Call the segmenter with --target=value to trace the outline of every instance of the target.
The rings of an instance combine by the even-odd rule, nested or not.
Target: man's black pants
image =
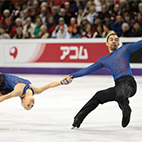
[[[115,81],[115,86],[107,89],[105,90],[98,91],[83,107],[77,114],[75,117],[76,118],[77,118],[82,122],[86,116],[100,104],[103,104],[110,101],[116,101],[118,104],[121,110],[124,111],[125,105],[128,105],[129,103],[129,102],[128,98],[133,96],[136,92],[136,87],[137,89],[136,83],[133,77],[128,75],[129,76],[124,76],[120,78]]]

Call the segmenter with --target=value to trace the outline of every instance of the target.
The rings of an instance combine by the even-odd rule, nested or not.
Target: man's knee
[[[105,93],[102,91],[98,91],[94,96],[97,101],[101,104],[105,103],[106,101]]]
[[[125,96],[122,94],[120,94],[116,96],[116,101],[119,103],[124,103],[125,99]]]

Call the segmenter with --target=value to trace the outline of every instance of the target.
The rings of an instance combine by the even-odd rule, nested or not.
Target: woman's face
[[[102,32],[102,30],[101,26],[98,26],[97,29],[98,32]]]
[[[126,21],[130,21],[130,17],[126,15],[125,17],[124,17]]]
[[[36,22],[39,27],[42,23],[40,19],[38,18],[36,21]]]
[[[86,28],[86,31],[89,32],[91,31],[91,25],[89,23]]]
[[[32,97],[28,98],[30,97],[24,97],[21,101],[21,105],[25,108],[23,109],[30,110],[34,105],[34,98]]]
[[[49,17],[48,21],[49,23],[53,23],[54,22],[54,18],[53,17]]]

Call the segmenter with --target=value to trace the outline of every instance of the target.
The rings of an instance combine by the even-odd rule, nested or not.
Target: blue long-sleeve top
[[[80,70],[74,73],[72,73],[69,75],[74,77],[72,78],[75,78],[87,75],[102,68],[106,68],[107,69],[112,73],[114,80],[115,80],[123,76],[129,75],[133,76],[131,71],[130,64],[129,60],[130,54],[131,53],[136,51],[142,47],[142,40],[139,41],[134,43],[122,45],[122,46],[113,52],[112,52],[105,56],[100,57],[95,63],[91,65],[86,68]]]

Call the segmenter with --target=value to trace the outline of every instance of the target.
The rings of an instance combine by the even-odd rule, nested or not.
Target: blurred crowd
[[[142,0],[8,0],[0,0],[0,39],[33,39],[62,38],[66,39],[73,38],[101,38],[107,37],[111,33],[116,33],[120,37],[142,37]]]

